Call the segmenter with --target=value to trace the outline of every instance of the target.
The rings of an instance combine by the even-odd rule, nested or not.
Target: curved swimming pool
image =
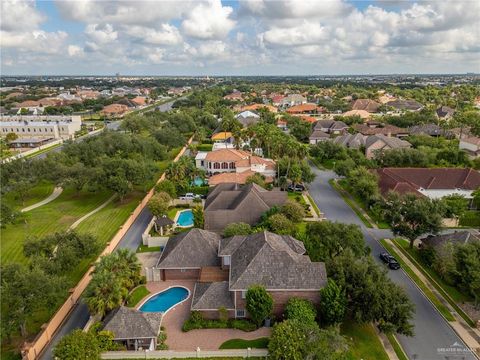
[[[176,286],[163,291],[147,299],[139,309],[140,311],[145,312],[167,312],[171,308],[183,301],[187,299],[189,295],[189,290],[183,287]]]
[[[177,226],[182,227],[190,227],[194,225],[194,220],[193,213],[191,209],[186,209],[188,210],[183,210],[179,211],[176,222]]]

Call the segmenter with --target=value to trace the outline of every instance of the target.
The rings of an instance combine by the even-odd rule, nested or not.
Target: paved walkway
[[[250,340],[262,337],[268,337],[271,333],[271,328],[264,327],[252,332],[246,332],[235,329],[206,329],[192,330],[188,332],[183,332],[181,328],[183,324],[189,317],[192,298],[195,281],[164,281],[147,283],[146,287],[152,294],[157,293],[171,286],[184,286],[190,290],[190,295],[188,300],[176,306],[168,311],[163,317],[162,324],[165,328],[167,336],[166,342],[170,350],[189,351],[196,350],[198,346],[202,350],[217,350],[226,341],[232,339],[243,339]]]
[[[56,199],[63,192],[63,188],[61,187],[55,187],[52,193],[48,197],[43,200],[39,202],[24,208],[19,211],[23,212],[27,212],[37,208],[46,204]]]
[[[471,328],[465,321],[444,298],[424,275],[410,260],[407,256],[405,256],[390,239],[385,239],[396,251],[397,254],[405,263],[434,294],[450,312],[457,320],[448,322],[454,329],[456,333],[460,336],[467,346],[475,350],[480,354],[480,345],[479,340],[480,338],[478,329]]]
[[[76,228],[80,223],[86,219],[91,216],[105,207],[116,198],[116,194],[114,194],[106,201],[101,205],[95,209],[85,215],[76,221],[71,225],[69,229],[71,230]]]

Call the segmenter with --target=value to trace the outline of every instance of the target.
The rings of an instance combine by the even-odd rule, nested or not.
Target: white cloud
[[[286,28],[282,28],[274,27],[262,34],[263,40],[267,45],[278,46],[300,46],[312,44],[317,44],[318,42],[322,42],[328,39],[328,34],[326,29],[318,23],[304,21],[297,26]]]
[[[73,45],[69,45],[67,48],[67,52],[70,57],[76,57],[83,56],[84,54],[83,48],[79,47],[81,46]]]
[[[199,39],[220,39],[225,38],[235,25],[235,21],[230,18],[233,11],[232,7],[222,5],[220,0],[211,0],[207,2],[200,2],[189,11],[182,23],[182,28],[186,35]]]
[[[113,29],[112,25],[108,24],[102,25],[94,24],[90,24],[85,28],[85,33],[89,39],[97,45],[101,45],[110,43],[116,40],[118,36],[118,32]]]
[[[182,37],[179,31],[175,26],[168,24],[161,24],[159,29],[146,27],[147,26],[129,26],[125,27],[125,33],[143,42],[148,44],[161,45],[176,45],[182,43]]]
[[[1,19],[0,23],[1,29],[7,31],[23,31],[36,29],[46,18],[36,10],[34,1],[10,0],[0,0],[0,7]]]

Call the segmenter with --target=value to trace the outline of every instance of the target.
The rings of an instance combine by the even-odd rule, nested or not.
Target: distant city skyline
[[[1,75],[114,75],[118,73],[125,76],[291,76],[413,74],[459,74],[480,72],[480,27],[477,16],[480,12],[480,1],[447,1],[421,2],[392,0],[360,1],[330,0],[326,1],[269,1],[261,0],[219,1],[49,1],[1,0]]]

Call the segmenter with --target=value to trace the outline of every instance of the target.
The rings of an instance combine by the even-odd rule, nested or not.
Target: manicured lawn
[[[49,147],[38,151],[29,155],[25,156],[26,159],[32,158],[37,156],[43,153],[49,152],[50,151],[56,148],[61,146],[63,144],[56,144],[54,145]]]
[[[65,189],[61,195],[53,201],[45,205],[24,214],[24,218],[17,223],[8,225],[2,231],[2,240],[0,245],[1,253],[0,259],[2,264],[13,262],[26,263],[27,261],[23,254],[23,243],[27,236],[44,236],[58,231],[67,230],[71,224],[84,215],[93,210],[104,202],[112,195],[107,191],[94,192],[82,191],[78,193],[72,189]]]
[[[145,245],[142,244],[137,248],[136,253],[157,252],[162,250],[160,246],[153,247],[149,247]]]
[[[480,211],[470,210],[469,209],[459,220],[459,225],[461,226],[477,228],[480,228]]]
[[[257,348],[261,349],[262,348],[266,348],[268,347],[269,339],[268,337],[264,337],[260,338],[251,340],[237,339],[232,339],[227,341],[220,345],[219,349],[238,349]]]
[[[385,351],[372,325],[370,324],[357,324],[353,322],[345,322],[341,327],[341,334],[345,336],[349,341],[350,348],[347,359],[352,360],[356,360],[360,359],[367,360],[389,360],[388,356]]]
[[[127,302],[127,306],[130,307],[134,307],[145,297],[150,294],[149,290],[144,286],[143,285],[138,287],[128,296]]]
[[[310,195],[311,194],[308,194],[306,195],[312,205],[313,209],[317,215],[318,216],[320,216],[321,212],[317,205],[313,199]]]
[[[398,249],[396,250],[389,244],[383,239],[380,242],[387,250],[391,255],[395,257],[400,264],[403,269],[422,291],[425,295],[433,304],[442,315],[449,321],[455,321],[455,319],[448,309],[426,285],[402,259],[397,253]]]
[[[290,200],[299,204],[303,207],[307,207],[307,204],[305,200],[300,192],[288,192],[288,200]],[[306,217],[312,217],[312,215],[310,212],[306,211],[305,210]]]
[[[21,200],[17,198],[15,194],[10,192],[2,196],[2,201],[3,201],[13,207],[14,209],[19,210],[26,207],[34,204],[48,197],[52,193],[54,188],[54,184],[48,181],[42,180],[35,186],[31,188],[27,196],[23,205]]]
[[[403,239],[393,239],[395,245],[402,251],[404,255],[408,257],[430,282],[442,295],[450,304],[465,320],[468,323],[472,326],[474,326],[474,322],[457,304],[457,303],[474,301],[473,299],[466,294],[462,293],[455,287],[448,284],[430,267],[424,264],[417,248],[410,248],[409,242]]]

